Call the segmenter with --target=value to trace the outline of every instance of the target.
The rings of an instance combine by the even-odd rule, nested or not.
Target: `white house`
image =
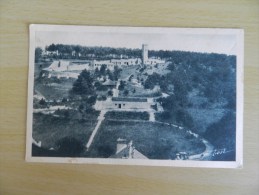
[[[91,62],[91,66],[93,70],[94,69],[98,68],[100,71],[100,69],[102,65],[106,65],[107,69],[112,70],[114,70],[114,66],[115,66],[113,63],[112,64],[110,60],[104,60],[100,61],[94,60]]]
[[[133,65],[137,65],[141,64],[141,59],[139,58],[132,58],[130,59],[112,59],[111,62],[112,63],[115,65],[122,66],[120,65],[128,66]]]
[[[44,50],[42,53],[42,55],[48,56],[51,55],[57,55],[58,57],[59,53],[58,50],[54,51],[50,51]]]

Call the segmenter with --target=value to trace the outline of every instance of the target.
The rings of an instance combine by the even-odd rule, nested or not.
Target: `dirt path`
[[[99,128],[102,122],[105,118],[104,116],[106,112],[104,109],[103,111],[101,111],[99,116],[98,119],[97,126],[96,124],[95,128],[92,133],[90,137],[86,146],[86,147],[88,151],[90,147]]]
[[[203,139],[202,140],[202,141],[205,145],[206,148],[205,151],[199,154],[189,156],[189,160],[210,160],[212,156],[214,149],[214,148],[207,140]]]
[[[154,112],[150,111],[149,114],[149,121],[154,122],[155,122],[155,116]]]
[[[46,99],[39,91],[35,89],[35,95],[33,95],[39,99]]]

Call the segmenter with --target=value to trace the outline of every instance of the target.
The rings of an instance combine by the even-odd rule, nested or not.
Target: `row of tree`
[[[118,58],[122,56],[131,58],[136,58],[136,57],[140,58],[142,55],[142,48],[124,48],[102,47],[94,46],[90,47],[88,46],[74,45],[56,44],[52,44],[45,47],[44,49],[51,52],[56,51],[62,56],[62,54],[69,54],[72,58],[72,52],[75,52],[74,57],[84,57],[90,54],[94,55],[94,58],[102,57],[107,59]],[[158,57],[164,59],[172,59],[176,63],[185,63],[189,64],[191,61],[193,65],[199,63],[204,64],[208,64],[207,60],[209,60],[214,63],[219,57],[223,60],[233,60],[227,56],[223,54],[212,54],[206,53],[202,54],[197,52],[173,51],[174,50],[148,50],[149,57]],[[37,47],[35,53],[39,54],[42,53],[42,49]],[[80,52],[80,56],[78,55]],[[220,63],[220,61],[217,62]]]
[[[94,54],[96,58],[97,57],[101,57],[104,56],[112,58],[114,58],[114,56],[117,56],[119,58],[121,55],[131,57],[141,57],[141,50],[139,49],[120,48],[104,47],[96,47],[98,46],[92,47],[77,45],[72,45],[56,44],[52,44],[50,45],[45,47],[45,50],[48,51],[57,51],[61,54],[71,54],[72,56],[72,52],[75,52],[75,55],[78,55],[80,53],[81,56],[85,56],[89,54]]]

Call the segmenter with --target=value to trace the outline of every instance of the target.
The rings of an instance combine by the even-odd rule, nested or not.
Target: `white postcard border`
[[[180,167],[192,167],[215,168],[242,168],[243,164],[243,129],[244,87],[244,30],[240,29],[207,28],[179,28],[157,27],[130,27],[98,26],[85,26],[63,25],[54,25],[32,24],[30,25],[29,60],[28,85],[27,114],[26,150],[25,158],[27,162],[56,163],[79,163],[92,164],[127,165],[161,166]],[[124,159],[114,159],[92,158],[78,158],[56,157],[34,157],[31,155],[32,147],[32,135],[33,113],[33,98],[34,76],[35,42],[35,33],[38,31],[55,31],[78,32],[104,32],[111,33],[109,32],[146,33],[162,33],[187,34],[191,34],[193,33],[202,35],[203,34],[235,34],[237,37],[237,41],[236,86],[236,140],[236,161],[186,161],[182,160],[178,161],[174,160],[154,160]]]

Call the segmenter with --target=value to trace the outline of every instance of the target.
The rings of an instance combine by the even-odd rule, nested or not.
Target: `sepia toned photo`
[[[167,28],[135,27],[106,27],[84,26],[40,25],[30,25],[30,60],[29,69],[26,160],[32,162],[87,163],[106,164],[196,167],[211,167],[234,168],[242,167],[243,91],[243,30],[237,29]]]

